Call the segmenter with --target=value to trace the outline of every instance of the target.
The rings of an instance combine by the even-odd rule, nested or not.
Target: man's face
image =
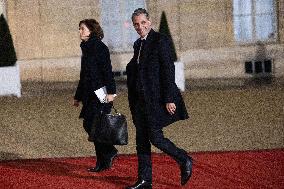
[[[131,21],[133,21],[133,25],[136,31],[140,36],[141,37],[143,38],[144,37],[148,34],[151,29],[151,21],[147,19],[145,15],[143,14],[138,15],[140,16],[134,16],[133,20]]]

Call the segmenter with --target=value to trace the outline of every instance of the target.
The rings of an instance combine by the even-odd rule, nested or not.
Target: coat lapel
[[[155,32],[152,28],[149,33],[145,42],[144,43],[143,52],[139,59],[140,61],[140,63],[142,66],[146,66],[147,64],[147,59],[149,54],[151,50],[151,44],[153,43],[154,39]]]

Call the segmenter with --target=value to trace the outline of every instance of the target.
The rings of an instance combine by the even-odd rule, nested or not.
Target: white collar
[[[144,37],[139,39],[143,40],[147,40],[146,39],[148,35],[148,34]]]

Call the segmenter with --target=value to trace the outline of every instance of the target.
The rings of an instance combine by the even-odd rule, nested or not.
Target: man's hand
[[[75,99],[73,101],[73,106],[78,107],[79,105],[79,101]]]
[[[175,113],[176,109],[176,105],[173,103],[166,103],[166,108],[168,112],[172,115]]]

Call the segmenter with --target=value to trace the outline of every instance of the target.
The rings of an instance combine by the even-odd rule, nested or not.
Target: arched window
[[[264,41],[262,42],[269,41],[275,41],[277,38],[277,31],[276,8],[276,4],[275,0],[233,0],[234,27],[235,38],[237,42],[251,42]]]
[[[132,25],[131,16],[134,10],[138,8],[145,8],[145,0],[101,0],[101,21],[102,27],[104,31],[105,36],[103,40],[109,47],[110,51],[115,52],[128,52],[133,50],[133,43],[138,37],[138,36]]]

